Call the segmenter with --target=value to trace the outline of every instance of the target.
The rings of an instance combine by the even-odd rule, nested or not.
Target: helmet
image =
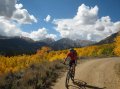
[[[70,48],[69,51],[74,51],[74,49],[72,48]]]

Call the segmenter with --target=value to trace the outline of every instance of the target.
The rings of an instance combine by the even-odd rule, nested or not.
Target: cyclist
[[[68,52],[66,59],[65,57],[64,63],[65,65],[66,60],[69,59],[69,65],[70,69],[72,66],[73,68],[72,67],[73,70],[75,74],[75,67],[77,63],[77,57],[78,59],[77,54],[76,50],[75,50],[72,48],[70,48],[69,50],[69,54]]]

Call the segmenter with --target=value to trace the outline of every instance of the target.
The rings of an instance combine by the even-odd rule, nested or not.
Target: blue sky
[[[43,19],[45,16],[49,14],[55,18],[69,18],[73,17],[76,13],[77,10],[80,5],[84,3],[85,4],[88,6],[93,6],[97,5],[100,9],[100,11],[99,12],[100,16],[104,16],[108,15],[115,21],[120,19],[120,14],[119,16],[120,12],[119,8],[120,6],[120,0],[113,0],[115,1],[111,0],[37,0],[33,1],[25,0],[20,0],[18,1],[24,5],[24,9],[25,8],[31,13],[38,17],[38,18]]]
[[[30,0],[10,0],[12,1],[6,0],[1,0],[0,3],[1,8],[0,9],[0,26],[2,26],[2,28],[0,28],[0,35],[11,36],[24,36],[29,37],[35,40],[40,40],[46,38],[56,38],[54,39],[67,38],[75,39],[90,40],[99,41],[112,34],[120,30],[120,9],[119,11],[120,6],[120,0],[70,0]],[[2,22],[4,19],[5,23]],[[46,21],[48,16],[48,21]]]
[[[40,27],[44,27],[44,26],[49,29],[53,29],[49,32],[53,33],[57,33],[55,31],[51,31],[54,29],[52,28],[54,27],[50,26],[54,24],[44,22],[44,20],[42,19],[46,18],[47,15],[51,15],[52,17],[52,19],[58,18],[59,19],[66,18],[70,18],[74,17],[76,13],[79,6],[84,3],[85,5],[93,7],[93,6],[97,5],[99,8],[99,15],[100,17],[105,16],[110,16],[113,22],[114,21],[119,21],[120,19],[120,9],[119,11],[120,5],[120,0],[113,0],[115,1],[111,0],[37,0],[33,1],[27,0],[19,0],[19,2],[23,4],[24,8],[26,8],[29,12],[29,13],[34,15],[38,20],[38,23],[30,25],[24,26],[23,27],[24,30],[29,31],[33,30],[37,29],[36,30]]]

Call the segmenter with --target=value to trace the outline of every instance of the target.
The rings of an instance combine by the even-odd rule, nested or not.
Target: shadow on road
[[[69,89],[69,87],[71,87],[77,89],[89,89],[87,88],[92,89],[106,89],[104,88],[106,87],[102,88],[95,86],[90,85],[83,81],[75,79],[73,84],[75,85],[69,85],[67,89]]]

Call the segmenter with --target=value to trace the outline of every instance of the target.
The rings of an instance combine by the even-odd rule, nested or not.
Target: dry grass
[[[28,68],[20,71],[20,72],[5,74],[7,75],[2,75],[0,78],[0,89],[45,89],[49,87],[52,83],[53,82],[57,81],[56,80],[56,79],[60,73],[61,69],[62,70],[64,66],[61,62],[60,64],[60,60],[56,60],[58,61],[49,62],[45,61],[43,63],[39,64],[33,64]]]

